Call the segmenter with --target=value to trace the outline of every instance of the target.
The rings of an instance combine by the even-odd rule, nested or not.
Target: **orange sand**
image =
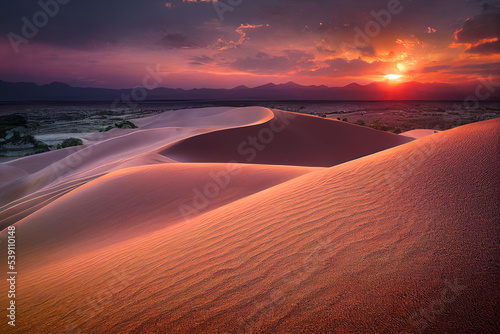
[[[79,165],[54,172],[50,165],[69,158],[57,151],[0,164],[0,218],[4,227],[13,223],[17,227],[18,263],[17,321],[12,333],[418,333],[499,333],[499,313],[500,120],[480,122],[415,140],[335,121],[297,115],[250,161],[237,152],[240,144],[284,115],[262,108],[240,109],[224,108],[168,113],[140,121],[140,129],[94,138],[84,150],[91,150]],[[0,295],[6,296],[7,284],[0,284]],[[195,207],[199,208],[184,216],[185,206]],[[0,331],[7,331],[6,320],[0,322]],[[0,254],[5,260],[7,251],[3,246]]]

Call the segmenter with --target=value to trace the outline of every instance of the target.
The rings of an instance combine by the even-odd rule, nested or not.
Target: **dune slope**
[[[166,145],[193,135],[230,128],[246,127],[267,122],[275,116],[269,109],[257,107],[249,108],[209,108],[172,111],[133,121],[140,125],[139,129],[131,130],[114,129],[108,132],[93,134],[85,140],[86,145],[53,151],[38,155],[21,158],[0,165],[0,227],[5,227],[22,219],[72,190],[98,177],[114,171],[129,167],[169,163],[174,161],[155,153]]]
[[[465,126],[431,136],[327,169],[312,172],[198,215],[188,224],[169,226],[150,234],[55,262],[43,267],[24,267],[22,273],[23,288],[19,291],[18,305],[23,311],[13,332],[20,333],[32,332],[179,333],[412,333],[491,333],[499,331],[499,253],[500,120],[493,120]],[[94,219],[93,211],[81,212],[89,222]],[[68,193],[65,201],[77,200],[76,194]],[[138,188],[137,196],[148,195]],[[72,238],[61,231],[60,238]],[[30,224],[29,217],[21,224]]]
[[[79,187],[66,195],[43,207],[16,224],[18,232],[22,235],[25,246],[18,250],[18,256],[24,258],[23,265],[42,265],[51,259],[61,255],[65,257],[112,244],[125,239],[135,238],[162,228],[180,223],[187,224],[197,216],[234,201],[304,174],[320,170],[322,168],[226,164],[163,164],[123,169],[106,175]]]
[[[274,116],[271,120],[252,126],[215,131],[187,138],[170,144],[159,153],[169,158],[182,162],[223,162],[234,161],[242,163],[329,167],[412,141],[412,138],[392,134],[334,120],[321,119],[317,117],[274,110]]]

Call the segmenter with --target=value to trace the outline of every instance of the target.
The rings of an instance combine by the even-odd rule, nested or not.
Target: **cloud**
[[[203,47],[191,38],[183,34],[179,33],[170,33],[161,39],[159,43],[163,46],[170,49],[195,49]]]
[[[470,64],[453,67],[451,70],[452,73],[459,74],[469,74],[479,76],[500,75],[500,62],[488,62],[490,63],[474,64]]]
[[[361,46],[357,47],[357,50],[360,51],[361,55],[366,56],[372,57],[376,56],[376,53],[374,48],[372,45],[369,45],[365,46]]]
[[[469,47],[466,51],[467,53],[482,54],[500,54],[500,8],[486,5],[484,8],[484,13],[466,21],[461,29],[455,32],[456,42],[469,45]]]
[[[431,73],[438,72],[442,70],[448,69],[452,66],[448,65],[436,65],[438,66],[434,66],[424,67],[421,72],[424,73]]]
[[[98,49],[110,44],[142,47],[155,45],[167,34],[181,33],[193,37],[203,23],[216,18],[212,2],[184,2],[177,0],[163,1],[155,0],[133,1],[109,0],[105,1],[87,0],[85,1],[70,1],[64,5],[60,5],[57,14],[49,20],[48,24],[41,29],[34,40],[38,43],[48,44],[66,48],[91,50]],[[42,10],[37,1],[8,1],[2,4],[0,32],[4,36],[11,31],[21,36],[23,24],[21,20],[24,16],[31,21],[35,13]],[[167,7],[166,3],[172,4]]]
[[[203,66],[214,62],[215,60],[215,58],[210,57],[206,55],[201,55],[203,56],[198,56],[190,58],[191,62],[189,62],[190,65]]]
[[[192,57],[190,60],[201,63],[206,64],[214,62],[215,59],[207,55],[204,55],[200,56]]]
[[[266,43],[272,48],[274,42],[277,47],[265,52],[275,52],[279,50],[315,48],[318,41],[325,39],[328,43],[322,45],[324,51],[340,50],[339,45],[343,42],[352,44],[356,26],[364,30],[367,22],[373,20],[370,11],[378,12],[387,8],[387,0],[353,0],[349,1],[305,0],[255,0],[238,2],[233,11],[225,13],[224,21],[220,22],[212,0],[153,0],[135,1],[109,0],[105,1],[87,0],[83,1],[71,1],[66,5],[61,5],[59,12],[41,32],[36,38],[36,42],[77,49],[98,49],[108,45],[144,47],[153,47],[168,34],[180,34],[197,37],[195,45],[211,45],[222,39],[221,47],[238,46],[245,42],[261,43],[256,49],[263,49],[262,44]],[[405,4],[403,12],[393,17],[390,25],[382,30],[380,36],[374,39],[374,50],[383,50],[379,44],[387,44],[396,38],[406,38],[425,27],[429,26],[445,34],[451,21],[466,14],[472,8],[479,5],[457,1],[444,1],[421,0]],[[22,27],[21,17],[31,18],[41,7],[34,1],[5,1],[0,16],[0,33],[5,36],[10,31],[19,34]],[[366,55],[373,54],[369,48],[357,54]],[[262,29],[268,24],[272,25],[271,29]],[[176,41],[170,42],[167,37],[167,47]],[[208,22],[219,22],[208,27]]]
[[[237,59],[229,65],[232,68],[239,71],[243,71],[251,73],[276,74],[282,74],[309,69],[315,65],[313,61],[315,57],[313,54],[298,50],[283,50],[283,55],[275,56],[263,52],[259,52],[255,55]]]
[[[422,69],[421,73],[430,73],[441,72],[445,74],[454,74],[479,76],[500,75],[500,62],[488,62],[486,63],[459,65],[454,66],[450,65],[440,65],[425,67]]]
[[[316,50],[321,53],[332,54],[334,54],[338,51],[334,50],[327,48],[329,47],[317,46]]]
[[[481,69],[496,68],[500,68],[500,62],[489,62],[491,63],[474,64],[470,64],[458,66],[455,68],[464,69]]]
[[[224,13],[224,20],[220,21],[212,0],[144,0],[140,1],[102,0],[71,1],[59,7],[59,11],[28,45],[20,45],[20,55],[15,55],[6,37],[9,32],[21,34],[23,16],[31,20],[36,12],[41,10],[37,0],[24,1],[4,1],[0,17],[0,42],[4,42],[0,51],[3,57],[0,72],[4,72],[15,63],[18,69],[16,80],[30,81],[37,69],[37,63],[44,63],[48,82],[62,79],[49,73],[61,73],[61,62],[52,59],[51,55],[73,54],[72,58],[64,58],[75,77],[86,77],[91,71],[94,78],[121,83],[126,75],[134,78],[142,75],[146,64],[160,63],[165,70],[174,73],[190,71],[206,78],[209,73],[250,73],[252,78],[267,74],[317,76],[336,78],[354,76],[358,77],[392,73],[396,62],[407,64],[409,69],[421,68],[421,64],[447,64],[448,60],[456,58],[463,48],[449,48],[457,31],[457,42],[467,46],[467,52],[477,54],[471,62],[483,62],[480,55],[499,54],[498,30],[498,10],[490,4],[481,13],[481,3],[476,1],[437,1],[433,0],[401,1],[404,9],[400,14],[392,16],[391,23],[362,47],[353,42],[358,29],[364,31],[368,22],[375,20],[371,12],[380,12],[387,9],[388,0],[266,0],[222,1],[234,8]],[[81,70],[80,66],[91,60],[97,62],[93,69]],[[445,70],[430,65],[424,73]],[[36,54],[38,60],[33,62],[27,54]],[[342,49],[343,44],[353,47]],[[464,23],[466,17],[473,18]]]
[[[335,58],[324,62],[327,66],[317,70],[309,72],[311,75],[315,75],[333,77],[346,77],[344,76],[360,77],[372,75],[383,75],[393,73],[397,70],[396,64],[379,61],[375,61],[370,63],[360,59],[347,60],[343,58]]]
[[[252,25],[248,24],[244,25],[242,24],[236,29],[236,33],[240,35],[239,39],[237,42],[231,41],[226,41],[222,38],[219,39],[216,46],[219,51],[222,51],[237,47],[243,44],[248,37],[247,36],[247,30],[254,30],[265,27],[269,27],[269,25]]]
[[[481,44],[470,47],[466,52],[471,53],[487,55],[494,54],[500,54],[500,42],[498,39],[497,41],[487,42],[481,43]]]

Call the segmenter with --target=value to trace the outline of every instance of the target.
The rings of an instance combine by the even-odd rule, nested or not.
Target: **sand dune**
[[[13,167],[6,165],[0,165],[0,174],[2,178],[0,182],[0,186],[9,182],[20,178],[28,174],[27,173],[27,172],[18,168]]]
[[[167,112],[159,115],[133,121],[142,127],[131,131],[119,129],[93,135],[86,140],[89,144],[82,147],[64,149],[19,159],[0,165],[0,226],[4,227],[14,221],[11,217],[18,220],[30,214],[33,210],[26,211],[24,207],[34,207],[42,202],[47,204],[47,192],[52,200],[58,198],[67,188],[66,183],[73,184],[76,179],[82,184],[107,173],[129,167],[153,164],[175,162],[155,152],[168,144],[190,136],[221,129],[248,126],[268,121],[274,115],[269,109],[257,108],[209,108]]]
[[[416,129],[414,130],[409,131],[399,134],[402,136],[404,136],[417,139],[422,138],[439,132],[441,131],[429,129]]]
[[[343,123],[298,115],[250,162],[231,151],[284,115],[256,109],[258,117],[216,125],[215,119],[185,130],[182,121],[178,125],[184,137],[180,139],[167,129],[177,117],[163,115],[130,134],[98,141],[89,162],[14,200],[21,207],[38,196],[46,200],[17,223],[20,259],[19,270],[18,325],[9,331],[16,333],[417,333],[499,333],[499,280],[500,120],[487,121],[454,129],[406,143],[409,139]],[[180,209],[193,202],[198,190],[217,183],[213,175],[238,166],[238,173],[211,198],[186,220]],[[119,141],[125,143],[138,133],[142,142],[121,151]],[[7,169],[11,180],[23,164],[14,161]],[[271,165],[224,164],[231,160]],[[305,169],[304,165],[335,167]],[[0,294],[5,295],[5,285],[0,285]],[[58,197],[48,201],[43,195]]]
[[[410,142],[412,139],[338,121],[321,119],[317,117],[274,110],[274,117],[269,121],[252,126],[211,132],[191,137],[175,142],[159,153],[181,162],[220,162],[235,161],[243,163],[274,164],[304,166],[316,166],[329,167],[392,147]]]
[[[130,167],[177,162],[215,162],[226,163],[230,161],[282,165],[313,166],[329,166],[407,142],[412,139],[340,122],[323,120],[318,118],[271,110],[259,107],[244,108],[210,108],[168,112],[134,121],[141,128],[130,131],[119,129],[93,135],[85,141],[89,143],[83,147],[53,151],[45,154],[23,158],[6,163],[0,176],[0,227],[5,227],[27,216],[73,189],[107,173]],[[255,149],[249,146],[239,148],[240,144],[248,145],[247,138],[253,134],[259,137],[263,132],[266,139],[263,152],[260,145]],[[273,139],[268,143],[266,133],[271,133]],[[174,152],[184,152],[181,157]]]
[[[126,239],[134,238],[174,224],[182,223],[187,224],[197,216],[234,201],[299,176],[320,169],[315,168],[253,165],[211,164],[164,164],[124,169],[99,178],[80,187],[69,194],[38,210],[26,219],[18,222],[17,227],[27,245],[19,255],[27,259],[24,263],[40,265],[45,257],[56,257],[58,249],[66,256],[71,253],[77,254],[89,249],[95,249]],[[89,207],[92,213],[89,218]]]

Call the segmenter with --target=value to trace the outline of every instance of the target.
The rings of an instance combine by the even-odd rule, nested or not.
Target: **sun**
[[[401,78],[402,76],[403,75],[393,74],[389,74],[385,76],[387,79],[392,80],[397,80]]]

